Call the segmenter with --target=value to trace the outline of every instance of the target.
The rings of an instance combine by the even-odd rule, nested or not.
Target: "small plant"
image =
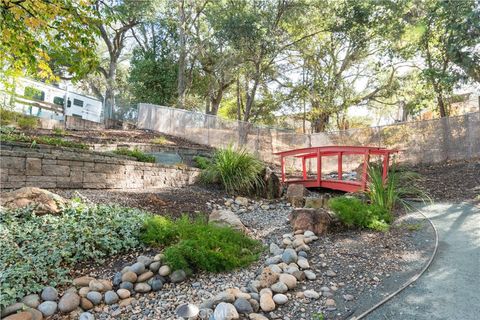
[[[11,142],[19,142],[30,143],[32,148],[37,146],[39,144],[43,144],[64,147],[80,149],[88,149],[88,146],[83,143],[65,140],[61,138],[44,136],[30,136],[23,133],[18,133],[13,130],[8,130],[2,129],[0,132],[0,141]]]
[[[7,109],[8,108],[2,107],[0,107],[0,125],[2,125],[2,126],[11,124],[15,122],[16,117],[20,116],[21,114],[18,113]]]
[[[38,125],[38,118],[34,117],[22,116],[17,119],[17,124],[21,129],[28,130],[35,129]]]
[[[383,181],[381,168],[374,166],[369,169],[369,186],[367,194],[372,204],[382,208],[391,213],[396,204],[401,204],[408,209],[411,206],[405,200],[406,197],[410,197],[412,196],[421,198],[424,201],[430,199],[426,193],[416,186],[416,181],[420,180],[418,174],[408,171],[400,172],[396,170],[395,166],[392,167],[387,176],[386,181]]]
[[[58,128],[54,128],[53,130],[53,134],[56,136],[64,136],[66,134],[65,130],[62,129],[57,127]]]
[[[208,224],[205,219],[199,218],[195,220],[190,220],[186,215],[176,221],[172,221],[164,217],[155,216],[146,221],[142,239],[146,243],[150,245],[156,245],[167,246],[164,252],[167,264],[174,270],[182,269],[188,272],[199,270],[203,270],[213,272],[218,272],[228,270],[247,265],[257,260],[260,253],[263,249],[260,242],[249,238],[243,234],[230,228]]]
[[[236,150],[231,146],[226,148],[216,151],[210,164],[203,170],[201,178],[205,183],[220,183],[228,193],[249,193],[263,186],[264,182],[261,176],[264,166],[262,162],[249,153],[244,149]]]
[[[210,164],[211,164],[211,160],[208,158],[201,156],[196,156],[192,158],[198,168],[203,169],[207,169]]]
[[[120,148],[112,152],[116,153],[115,154],[128,156],[136,158],[136,160],[140,162],[144,162],[155,163],[155,156],[146,154],[138,149],[130,150],[126,148]]]
[[[382,228],[383,224],[387,224],[392,221],[392,217],[390,213],[384,209],[380,207],[362,202],[360,199],[352,197],[343,196],[334,198],[329,201],[329,206],[343,223],[349,227],[371,228],[377,230]]]
[[[0,264],[3,270],[0,274],[1,292],[2,297],[0,304],[1,309],[27,294],[38,292],[46,285],[54,286],[68,284],[71,279],[69,272],[69,267],[86,260],[92,260],[96,262],[102,262],[104,258],[142,246],[139,238],[141,229],[147,215],[139,210],[113,206],[92,206],[81,203],[76,203],[64,209],[61,215],[48,215],[37,216],[32,208],[28,208],[4,212],[0,216],[0,237],[2,245],[0,252]]]
[[[168,140],[163,136],[159,136],[161,137],[157,137],[151,140],[152,143],[163,146],[164,144],[165,146],[168,142]]]

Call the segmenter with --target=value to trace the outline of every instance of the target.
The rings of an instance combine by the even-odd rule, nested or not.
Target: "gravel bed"
[[[314,242],[308,255],[312,269],[317,275],[317,280],[300,282],[296,290],[286,293],[289,299],[288,303],[267,314],[269,319],[320,319],[320,313],[326,319],[346,319],[365,310],[399,287],[427,261],[433,249],[433,234],[428,225],[420,216],[414,214],[400,217],[389,232],[384,234],[370,231],[336,230]],[[120,309],[117,305],[96,307],[92,312],[96,319],[178,319],[175,315],[175,309],[180,305],[186,303],[199,304],[226,289],[247,287],[263,267],[263,263],[269,254],[267,249],[259,261],[246,268],[217,274],[198,273],[179,284],[166,283],[161,291],[134,295],[136,300],[129,306]],[[253,202],[244,207],[233,204],[229,208],[238,214],[243,223],[248,227],[250,236],[259,239],[267,246],[272,242],[281,243],[282,235],[292,231],[287,220],[292,207],[281,201],[264,202]],[[133,262],[140,253],[153,255],[159,252],[155,248],[112,258],[102,266],[80,266],[75,274],[89,275],[110,278],[126,264]],[[325,307],[327,297],[322,296],[318,301],[296,296],[309,288],[319,292],[323,290],[328,287],[336,303],[335,307]],[[218,198],[205,203],[207,209],[226,207]],[[55,319],[63,319],[59,316]]]

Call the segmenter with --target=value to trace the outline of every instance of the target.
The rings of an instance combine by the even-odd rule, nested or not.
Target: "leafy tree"
[[[51,55],[54,51],[56,56],[70,56],[73,52],[77,58],[77,63],[68,66],[66,71],[78,79],[87,73],[96,65],[95,46],[95,38],[96,30],[92,27],[95,20],[92,14],[90,1],[56,0],[2,0],[0,6],[1,17],[0,24],[0,50],[2,54],[0,58],[0,70],[8,75],[27,73],[43,79],[58,80],[51,60]]]

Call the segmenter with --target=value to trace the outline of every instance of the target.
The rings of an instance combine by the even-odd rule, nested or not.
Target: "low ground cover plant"
[[[142,245],[139,239],[140,231],[147,215],[139,210],[105,205],[92,206],[77,202],[63,210],[61,215],[49,215],[37,216],[34,210],[30,208],[4,212],[0,213],[0,239],[1,243],[0,258],[0,264],[2,271],[0,275],[1,302],[0,307],[3,308],[26,294],[37,292],[47,285],[54,286],[68,282],[69,267],[81,261],[90,260],[101,262],[105,257],[133,249]]]
[[[126,148],[120,148],[112,152],[116,153],[115,154],[128,156],[136,158],[137,161],[142,162],[154,163],[155,161],[155,156],[146,154],[138,149],[130,150]]]
[[[207,169],[210,164],[211,164],[211,160],[209,158],[201,156],[196,156],[192,158],[198,168],[203,169]]]
[[[168,140],[163,136],[159,136],[161,137],[157,137],[151,140],[152,143],[162,146],[167,144],[168,142]]]
[[[42,144],[56,146],[72,148],[81,149],[88,149],[88,145],[78,142],[66,140],[62,138],[57,137],[41,136],[28,135],[22,132],[18,132],[11,128],[2,127],[0,130],[0,141],[11,142],[19,142],[30,143],[33,147],[38,144]]]
[[[228,227],[222,227],[210,224],[204,219],[200,218],[192,220],[185,216],[175,222],[160,215],[147,219],[142,237],[143,241],[149,245],[162,246],[166,247],[164,251],[166,262],[174,271],[180,269],[190,272],[201,270],[213,272],[219,272],[245,266],[257,260],[263,248],[260,242]]]
[[[244,149],[235,149],[232,145],[224,149],[217,150],[214,154],[210,163],[206,164],[206,168],[203,170],[201,178],[205,183],[218,183],[229,193],[250,193],[263,187],[264,183],[261,174],[264,169],[263,163]]]

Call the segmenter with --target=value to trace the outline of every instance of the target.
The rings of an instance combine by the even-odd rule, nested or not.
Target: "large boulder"
[[[271,168],[267,167],[266,167],[262,173],[263,180],[264,182],[264,186],[259,194],[259,196],[269,199],[275,199],[280,197],[281,195],[281,183],[279,178],[278,177]]]
[[[289,218],[290,223],[295,231],[298,230],[308,230],[313,232],[317,235],[325,234],[333,220],[328,211],[324,209],[300,208],[302,209],[295,209],[290,213]]]
[[[36,207],[35,208],[37,215],[50,214],[59,214],[67,201],[62,197],[47,190],[34,187],[24,187],[13,191],[4,193],[3,192],[0,198],[0,206],[10,209],[15,209],[30,206]]]
[[[307,189],[301,184],[290,184],[287,189],[286,198],[287,196],[287,201],[292,204],[293,207],[303,207],[304,205],[304,198],[307,194]]]
[[[209,222],[215,224],[222,226],[227,226],[239,231],[244,232],[247,230],[241,221],[232,211],[228,210],[213,210],[211,214],[209,216]]]

